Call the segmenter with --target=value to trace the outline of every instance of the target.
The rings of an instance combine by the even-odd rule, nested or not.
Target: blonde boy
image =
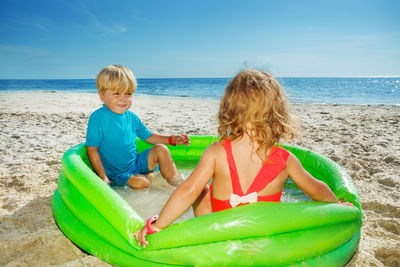
[[[143,175],[153,171],[159,166],[162,175],[169,184],[176,185],[181,181],[178,177],[177,170],[169,151],[165,144],[177,145],[185,145],[189,146],[189,137],[186,135],[174,136],[165,136],[153,133],[142,123],[138,116],[129,110],[132,104],[132,96],[137,86],[136,79],[130,70],[120,65],[110,65],[103,69],[97,76],[96,84],[101,101],[104,103],[102,107],[93,112],[90,117],[87,130],[86,143],[87,153],[90,161],[94,169],[99,177],[108,184],[112,183],[120,185],[127,184],[132,188],[144,188],[149,186],[151,182]],[[136,145],[136,136],[154,146],[138,154]]]

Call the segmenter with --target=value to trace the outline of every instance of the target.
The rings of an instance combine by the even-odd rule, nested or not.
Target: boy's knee
[[[161,144],[157,144],[153,146],[154,147],[150,150],[149,157],[149,162],[152,161],[157,162],[157,163],[163,160],[170,159],[172,159],[171,154],[169,150],[165,145]],[[150,170],[150,165],[149,168]]]
[[[165,145],[161,144],[155,144],[151,149],[149,153],[148,162],[148,166],[149,170],[152,170],[156,168],[159,163],[162,163],[166,161],[167,160],[172,160],[172,158],[168,148]]]
[[[166,145],[162,144],[157,144],[153,146],[155,147],[154,148],[158,154],[167,153],[169,154],[170,153],[168,147],[167,149]]]
[[[141,175],[132,175],[128,180],[128,182],[127,182],[130,187],[134,189],[141,189],[149,187],[151,183],[150,182],[145,176]]]

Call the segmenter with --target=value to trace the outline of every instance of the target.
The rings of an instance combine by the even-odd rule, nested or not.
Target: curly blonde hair
[[[135,77],[131,71],[127,68],[123,66],[119,65],[109,65],[100,71],[100,72],[97,76],[96,81],[96,85],[99,93],[103,93],[108,90],[133,94],[137,86],[137,82]]]
[[[234,140],[248,134],[252,141],[258,143],[257,154],[262,158],[266,158],[265,154],[268,150],[271,147],[282,138],[290,142],[298,132],[297,121],[294,116],[289,113],[286,96],[279,84],[270,74],[256,70],[249,69],[241,72],[234,77],[228,84],[221,101],[218,116],[219,125],[218,130],[221,140],[226,139]]]

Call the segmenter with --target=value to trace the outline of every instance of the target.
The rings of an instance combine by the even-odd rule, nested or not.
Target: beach
[[[111,266],[95,257],[84,253],[71,242],[58,228],[53,218],[51,208],[51,198],[57,186],[57,179],[61,169],[61,157],[66,150],[77,144],[84,142],[89,114],[102,105],[96,93],[90,93],[35,91],[37,92],[0,92],[0,249],[3,254],[0,259],[0,266],[47,266],[51,265],[72,266]],[[364,215],[361,240],[358,250],[347,266],[400,266],[400,106],[388,105],[360,105],[310,104],[292,104],[293,112],[301,120],[303,138],[296,140],[293,144],[309,149],[326,156],[338,163],[349,173],[358,190]],[[206,99],[162,97],[154,97],[135,94],[132,109],[151,130],[160,134],[217,135],[216,113],[218,109],[219,101]]]

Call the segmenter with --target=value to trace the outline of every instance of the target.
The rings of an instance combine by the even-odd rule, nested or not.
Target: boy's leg
[[[171,156],[169,149],[164,145],[160,144],[156,144],[150,149],[148,157],[148,166],[149,170],[154,170],[159,164],[160,171],[162,175],[166,180],[170,184],[176,186],[182,182],[182,178],[178,176],[178,173],[174,162]]]
[[[194,203],[193,205],[193,209],[194,215],[195,217],[204,215],[212,213],[211,199],[210,196],[210,190],[208,186],[208,184],[203,190],[199,197],[198,198]]]
[[[133,175],[128,179],[127,183],[131,188],[136,189],[140,189],[149,187],[151,183],[150,182],[144,175],[136,174],[134,175]]]

